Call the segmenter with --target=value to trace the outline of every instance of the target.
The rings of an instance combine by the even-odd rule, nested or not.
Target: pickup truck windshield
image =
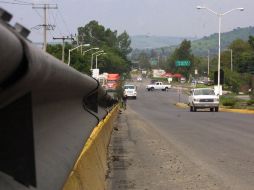
[[[135,89],[135,87],[133,86],[124,86],[124,89]]]
[[[194,91],[194,95],[215,95],[214,90],[210,89],[199,89]]]

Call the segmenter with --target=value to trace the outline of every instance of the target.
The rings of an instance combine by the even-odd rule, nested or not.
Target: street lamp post
[[[101,55],[105,55],[107,53],[99,53],[101,54],[97,54],[96,57],[96,70],[97,68],[97,57]]]
[[[211,9],[204,6],[197,6],[197,9],[205,9],[210,12],[216,15],[217,17],[218,15],[219,21],[219,29],[218,36],[219,40],[218,45],[218,94],[220,95],[223,93],[220,90],[220,62],[221,54],[220,56],[221,48],[221,24],[222,16],[223,16],[233,11],[238,10],[242,11],[245,9],[243,8],[235,8],[223,13],[219,13],[212,10]]]
[[[99,50],[101,51],[98,51],[92,54],[91,59],[91,65],[90,70],[94,69],[93,68],[93,55],[100,54],[100,53],[104,53],[104,50]]]
[[[97,47],[93,48],[91,48],[87,50],[82,52],[82,55],[86,55],[84,54],[92,50],[99,50],[99,48]]]
[[[83,44],[81,45],[80,45],[74,48],[70,49],[69,48],[68,59],[68,67],[70,64],[70,55],[72,51],[79,48],[80,47],[88,47],[91,45],[89,44]]]

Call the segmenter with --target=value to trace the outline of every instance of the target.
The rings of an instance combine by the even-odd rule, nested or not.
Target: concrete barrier
[[[107,116],[108,112],[116,102],[102,87],[97,80],[87,75],[81,73],[65,64],[59,60],[36,47],[25,37],[26,29],[17,24],[16,28],[11,26],[9,22],[11,15],[4,10],[0,8],[0,107],[0,190],[57,190],[62,189],[84,145],[94,128],[102,120]]]
[[[104,190],[106,187],[105,179],[107,168],[107,149],[110,139],[111,134],[113,127],[113,122],[116,117],[118,110],[118,106],[116,106],[106,117],[104,120],[102,120],[94,130],[86,143],[76,163],[65,184],[62,190]]]

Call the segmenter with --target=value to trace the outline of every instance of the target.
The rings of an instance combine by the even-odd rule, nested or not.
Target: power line
[[[60,13],[60,18],[61,18],[66,28],[67,32],[71,35],[71,34],[66,22],[65,21],[65,20],[60,10],[58,8],[59,15]]]
[[[34,9],[34,10],[37,14],[38,16],[42,18],[43,16],[37,11],[39,10]]]
[[[58,9],[57,12],[59,13],[60,17],[61,18],[67,32],[71,35],[71,33],[67,24],[60,9]]]
[[[62,35],[62,32],[60,28],[60,25],[57,24],[57,21],[55,17],[54,13],[49,11],[49,19],[50,19],[52,15],[53,22],[55,26],[56,24],[56,30],[58,31],[59,35]],[[52,35],[52,37],[53,37],[53,36]]]
[[[54,33],[53,35],[52,30],[49,30],[49,33],[52,38],[54,37]]]
[[[47,41],[47,30],[54,30],[55,26],[56,27],[57,19],[57,15],[59,16],[63,23],[66,29],[66,30],[69,34],[71,37],[71,35],[70,31],[61,11],[58,11],[59,14],[50,14],[50,11],[49,14],[48,12],[49,16],[48,18],[50,23],[53,20],[49,18],[53,18],[54,25],[48,24],[47,23],[47,10],[54,9],[58,9],[57,4],[45,4],[29,2],[21,0],[13,0],[13,2],[2,0],[0,0],[0,3],[10,4],[17,5],[22,5],[22,6],[26,5],[32,6],[32,7],[38,16],[42,18],[44,17],[44,24],[37,25],[31,28],[32,29],[38,30],[42,28],[43,28],[44,38],[44,44],[43,48],[45,52],[46,51]],[[44,16],[39,13],[37,9],[43,9],[44,11]],[[60,25],[58,25],[57,30],[60,35],[62,35],[62,32],[60,28]],[[53,38],[53,35],[50,31],[50,34]]]
[[[13,0],[19,3],[29,4],[33,4],[34,3],[23,1],[17,0]]]
[[[33,5],[33,3],[23,2],[24,3],[18,2],[12,2],[4,1],[0,0],[0,3],[9,4],[22,5]]]
[[[43,50],[46,51],[47,43],[47,30],[49,30],[49,29],[54,27],[54,26],[47,24],[47,10],[50,9],[55,9],[59,8],[57,6],[57,4],[34,4],[32,8],[35,9],[43,9],[44,11],[44,24],[39,26],[42,26],[44,29],[44,43]]]

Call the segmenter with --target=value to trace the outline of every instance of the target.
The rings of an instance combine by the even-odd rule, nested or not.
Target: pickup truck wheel
[[[196,112],[197,110],[197,109],[194,105],[193,107],[193,111]]]
[[[151,87],[150,90],[153,91],[154,91],[154,87]]]
[[[214,108],[210,108],[210,112],[213,112],[214,110]]]
[[[216,113],[217,112],[219,111],[219,107],[216,107],[214,108]]]
[[[167,88],[166,86],[165,91],[168,91],[168,87]]]

